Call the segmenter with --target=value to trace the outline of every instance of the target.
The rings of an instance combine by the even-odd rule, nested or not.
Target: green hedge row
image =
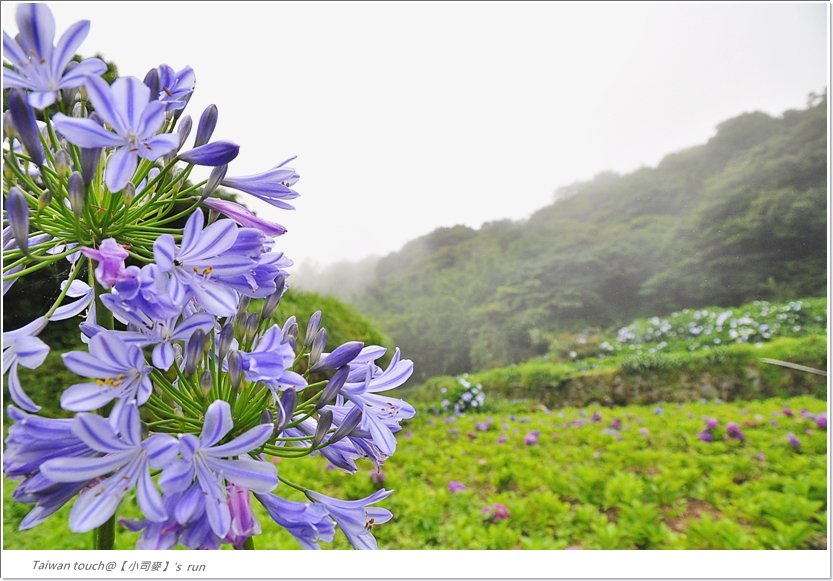
[[[785,397],[808,394],[823,398],[827,397],[824,377],[762,362],[762,358],[782,360],[824,370],[826,366],[827,342],[824,336],[813,335],[800,338],[782,338],[757,347],[745,343],[691,353],[676,352],[622,357],[603,362],[595,369],[584,370],[576,364],[547,362],[542,360],[533,360],[517,365],[476,373],[469,376],[471,383],[482,383],[487,398],[531,399],[550,407],[569,406],[582,406],[594,403],[605,405],[648,404],[663,401],[685,402],[708,398],[720,398],[724,400],[755,399],[778,396]],[[407,394],[410,399],[422,402],[435,402],[441,399],[440,388],[452,385],[455,379],[446,375],[430,379]]]

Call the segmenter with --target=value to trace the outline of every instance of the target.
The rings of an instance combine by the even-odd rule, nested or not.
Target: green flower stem
[[[279,475],[279,480],[283,483],[305,494],[306,494],[307,490],[307,489],[299,485],[294,483]]]
[[[253,539],[253,535],[252,537],[248,537],[244,542],[243,550],[255,550],[254,540]]]
[[[77,261],[70,272],[66,285],[50,309],[45,315],[47,318],[51,317],[61,304],[69,289],[71,284],[79,273],[81,265],[89,259],[84,258]]]

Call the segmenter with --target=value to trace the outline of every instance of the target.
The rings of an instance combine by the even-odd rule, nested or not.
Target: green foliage
[[[668,316],[637,320],[611,335],[596,333],[591,342],[585,332],[576,335],[560,334],[555,352],[523,363],[471,374],[469,381],[483,385],[494,406],[496,398],[511,401],[523,399],[549,406],[600,404],[613,405],[667,401],[694,401],[702,398],[743,399],[825,393],[825,383],[822,377],[762,362],[765,358],[786,361],[822,370],[826,368],[827,352],[826,327],[826,299],[812,298],[779,303],[758,301],[732,309],[716,308],[687,309]],[[435,405],[442,399],[441,387],[450,383],[450,377],[438,376],[408,390],[408,399]]]
[[[629,406],[613,410],[597,407],[528,412],[519,407],[499,413],[477,414],[446,420],[424,415],[404,426],[397,453],[398,461],[384,466],[384,486],[397,491],[384,505],[395,513],[392,521],[374,529],[381,548],[394,549],[803,549],[826,547],[827,499],[827,433],[798,413],[801,408],[817,414],[827,409],[825,400],[806,397],[732,403],[663,404],[661,416],[651,407]],[[67,507],[35,529],[19,532],[15,529],[29,507],[10,501],[15,482],[5,481],[4,549],[91,548],[91,536],[67,534]],[[320,456],[278,466],[289,480],[311,483],[317,490],[341,498],[360,498],[376,491],[368,461],[360,461],[358,474],[351,477],[337,470],[327,471]],[[256,501],[255,510],[264,532],[256,541],[259,549],[298,549],[295,539],[272,523]],[[722,431],[711,445],[695,439],[706,417],[717,418],[722,426],[734,421],[743,427],[745,443],[727,439]],[[482,509],[497,503],[507,506],[510,517],[504,521],[487,522]],[[132,548],[138,535],[117,526],[116,549]],[[803,444],[796,451],[785,442],[788,431],[798,434]],[[524,445],[524,436],[532,430],[541,431],[537,445]],[[621,419],[620,440],[607,431],[615,417]],[[466,490],[454,494],[448,491],[449,480],[464,482]],[[490,419],[495,429],[480,433],[474,426]],[[297,501],[303,497],[287,487],[280,492]],[[338,533],[333,547],[348,548],[345,538]],[[797,411],[791,418],[781,412],[787,407]],[[602,415],[598,422],[590,420],[595,411]]]
[[[667,156],[656,167],[622,175],[607,173],[560,190],[554,203],[521,222],[502,221],[484,224],[478,231],[464,226],[438,229],[380,260],[366,291],[350,288],[350,299],[388,330],[405,353],[415,360],[417,376],[450,375],[522,361],[547,352],[550,338],[565,330],[591,325],[605,327],[650,314],[710,304],[737,305],[756,299],[785,300],[824,293],[826,282],[826,98],[801,111],[788,111],[778,119],[762,113],[748,113],[722,123],[708,143]],[[366,277],[368,264],[357,266]]]

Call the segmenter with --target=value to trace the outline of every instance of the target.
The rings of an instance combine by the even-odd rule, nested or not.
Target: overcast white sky
[[[296,262],[325,263],[394,251],[407,241],[438,227],[526,216],[548,203],[557,187],[609,170],[624,172],[656,163],[667,153],[706,141],[717,123],[745,111],[760,110],[773,114],[804,105],[808,93],[827,86],[827,4],[776,4],[562,4],[538,2],[347,3],[50,2],[60,32],[77,19],[91,19],[92,30],[79,52],[100,52],[118,64],[121,75],[141,76],[162,62],[178,68],[190,64],[197,72],[197,89],[188,110],[196,121],[205,105],[216,103],[221,115],[214,137],[234,140],[243,147],[229,174],[238,175],[263,171],[295,153],[301,178],[296,212],[279,211],[260,203],[251,204],[259,213],[283,223],[290,231],[279,243]],[[14,35],[14,3],[2,3],[4,29]]]

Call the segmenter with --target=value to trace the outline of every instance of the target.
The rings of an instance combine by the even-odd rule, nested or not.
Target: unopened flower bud
[[[228,354],[234,338],[234,325],[231,321],[227,321],[223,326],[220,332],[218,342],[218,355],[221,362]]]
[[[186,376],[191,376],[195,371],[204,353],[204,345],[205,333],[200,328],[192,334],[187,343],[185,353],[185,365],[184,372]]]
[[[54,168],[59,177],[63,179],[69,176],[72,165],[72,161],[70,156],[66,149],[62,148],[55,154],[54,161]]]
[[[176,195],[181,189],[183,181],[180,177],[183,170],[174,167],[171,171],[171,180],[169,185],[168,190],[171,195]]]
[[[28,252],[29,216],[29,207],[25,197],[22,191],[16,187],[11,187],[7,195],[6,202],[6,218],[11,230],[17,246],[24,254]]]
[[[309,359],[310,365],[315,365],[319,360],[327,342],[327,333],[325,328],[321,328],[316,335],[311,346]]]
[[[91,184],[98,170],[98,168],[102,150],[99,148],[93,148],[87,149],[83,148],[80,150],[81,174],[83,177],[83,182],[87,184]]]
[[[201,374],[200,379],[200,386],[204,394],[207,396],[213,384],[213,377],[210,371],[206,370]]]
[[[279,435],[290,422],[295,412],[297,405],[297,391],[293,388],[289,388],[282,393],[277,403],[275,422],[275,432]]]
[[[150,90],[150,101],[158,100],[160,91],[159,84],[159,74],[157,69],[153,68],[148,71],[143,80],[143,82]]]
[[[61,98],[63,102],[64,106],[68,108],[73,106],[76,101],[78,94],[78,88],[66,88],[61,90]]]
[[[340,426],[336,430],[328,441],[328,445],[333,444],[342,439],[348,436],[355,430],[362,418],[362,409],[359,407],[353,407],[345,416]]]
[[[5,139],[13,140],[16,136],[16,132],[14,127],[14,123],[12,118],[11,111],[6,110],[4,114],[3,119],[3,130]]]
[[[352,341],[339,346],[326,356],[317,361],[310,370],[312,372],[341,368],[349,363],[356,358],[364,346],[364,342]]]
[[[285,276],[280,276],[276,282],[276,291],[265,300],[263,305],[261,314],[263,319],[267,319],[272,316],[279,305],[285,286]]]
[[[192,129],[192,118],[188,115],[184,115],[180,120],[177,127],[177,131],[179,138],[179,142],[177,150],[181,148],[185,143]]]
[[[81,102],[77,102],[72,106],[71,116],[74,118],[82,118],[86,117],[86,110],[84,104]]]
[[[243,296],[240,300],[238,304],[238,311],[237,309],[238,314],[247,313],[248,307],[251,301],[251,298],[247,296]]]
[[[284,324],[282,328],[282,333],[284,341],[291,340],[294,347],[294,340],[296,339],[299,329],[295,316],[291,316]]]
[[[271,412],[267,409],[261,413],[260,420],[260,424],[269,424],[273,423],[273,420]]]
[[[218,117],[218,108],[213,104],[207,107],[203,112],[200,118],[195,139],[194,148],[208,143],[215,129]]]
[[[203,189],[202,197],[203,199],[208,197],[216,191],[222,181],[225,177],[228,167],[228,165],[222,165],[216,167],[212,170],[206,183]]]
[[[241,363],[239,352],[235,351],[229,353],[227,361],[228,363],[228,369],[232,387],[237,388],[240,384],[242,380],[242,361]]]
[[[42,211],[51,203],[52,199],[52,191],[48,190],[44,190],[38,198],[38,211]]]
[[[344,385],[349,375],[349,367],[344,366],[338,370],[327,383],[316,405],[316,409],[320,410],[320,409],[334,401],[338,393]]]
[[[260,320],[260,316],[256,313],[252,313],[248,315],[245,325],[244,336],[244,341],[251,341],[254,337],[257,331]]]
[[[304,343],[305,347],[310,347],[315,337],[318,332],[320,326],[321,316],[321,311],[317,311],[313,313],[308,321],[305,337]]]
[[[23,91],[16,89],[12,89],[9,96],[8,109],[18,138],[23,145],[28,155],[37,166],[43,165],[44,159],[44,152],[34,112],[29,104]]]
[[[316,448],[322,443],[332,424],[333,416],[331,411],[328,410],[321,413],[319,417],[315,433],[314,434],[311,447]]]
[[[122,194],[125,206],[130,206],[135,198],[136,192],[135,187],[132,182],[128,182],[122,190]]]
[[[68,196],[72,212],[77,216],[81,215],[84,208],[86,197],[86,190],[85,181],[79,172],[73,172],[70,177],[68,184]]]

